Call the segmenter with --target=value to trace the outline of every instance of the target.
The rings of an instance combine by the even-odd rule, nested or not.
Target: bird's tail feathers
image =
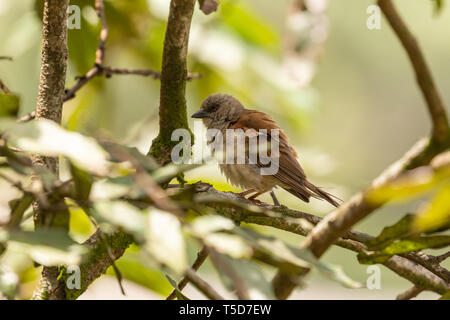
[[[306,180],[305,180],[304,184],[311,192],[311,196],[315,198],[325,200],[331,204],[336,207],[340,206],[339,205],[338,201],[342,201],[342,200],[335,196],[325,191]]]

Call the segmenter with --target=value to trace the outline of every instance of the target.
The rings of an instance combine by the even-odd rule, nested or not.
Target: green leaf
[[[421,236],[413,239],[401,240],[392,243],[383,249],[375,252],[362,252],[358,254],[358,259],[361,264],[368,264],[383,263],[387,260],[394,255],[398,254],[402,254],[410,252],[416,252],[425,249],[437,248],[441,248],[450,245],[450,236]]]
[[[160,270],[156,269],[151,269],[143,265],[141,255],[140,248],[135,245],[131,245],[122,257],[116,261],[116,265],[121,272],[124,278],[147,288],[163,296],[167,296],[172,290],[171,286],[167,283],[166,278]],[[115,273],[111,266],[106,273],[114,277]]]
[[[95,217],[101,221],[107,222],[115,226],[123,228],[127,232],[131,233],[138,241],[144,241],[146,232],[147,218],[145,214],[135,207],[124,201],[110,201],[106,200],[104,201],[97,201],[93,207],[93,213]]]
[[[221,17],[224,23],[227,25],[248,43],[271,50],[276,50],[279,44],[280,40],[277,34],[271,26],[265,21],[253,13],[252,10],[241,2],[230,1],[222,3],[221,12]]]
[[[18,227],[21,223],[24,212],[29,208],[32,202],[34,197],[31,194],[25,193],[21,198],[12,200],[8,202],[11,212],[11,216],[10,220],[8,224],[9,227]]]
[[[207,215],[196,218],[190,225],[189,228],[190,232],[194,234],[198,237],[204,237],[210,234],[218,231],[231,230],[236,226],[233,221],[227,218],[221,216],[215,215]]]
[[[6,94],[0,94],[0,117],[16,117],[18,113],[20,105],[20,99],[18,96],[8,93],[4,93]]]
[[[450,227],[450,185],[448,185],[442,189],[431,202],[431,203],[424,208],[417,216],[417,218],[414,222],[414,226],[415,230],[423,232],[439,229],[443,227]]]
[[[107,160],[108,155],[93,138],[87,137],[75,132],[71,132],[64,129],[54,122],[46,119],[40,119],[31,122],[19,124],[11,121],[4,120],[0,121],[0,130],[6,132],[9,143],[25,151],[34,152],[50,156],[54,156],[63,155],[70,159],[76,166],[89,172],[100,175],[107,175],[109,164]]]
[[[73,164],[70,164],[70,169],[74,184],[74,188],[73,195],[74,199],[81,201],[88,201],[93,182],[93,178],[85,171],[79,168]]]
[[[401,176],[383,187],[375,189],[368,194],[368,200],[373,203],[382,203],[393,200],[399,201],[401,200],[405,200],[422,195],[431,190],[442,178],[435,177],[434,171],[429,167],[420,167]]]
[[[369,250],[373,251],[382,249],[388,245],[395,240],[411,234],[412,223],[416,217],[412,214],[407,214],[392,226],[385,227],[382,231],[377,237],[370,240],[366,243]]]
[[[363,286],[359,283],[354,281],[345,274],[340,266],[336,266],[318,260],[309,250],[301,248],[297,248],[284,243],[280,240],[262,235],[252,230],[244,228],[235,228],[235,232],[241,235],[254,245],[254,248],[258,249],[264,253],[264,254],[272,256],[278,263],[286,262],[297,267],[303,268],[313,266],[317,268],[323,275],[332,280],[336,281],[349,288],[359,288]],[[292,267],[287,266],[292,270]]]
[[[127,196],[134,198],[139,198],[140,195],[144,195],[140,188],[136,186],[135,181],[132,176],[122,176],[120,177],[110,177],[96,181],[94,183],[92,188],[91,197],[94,201],[97,200],[108,200],[115,199]]]
[[[238,282],[240,287],[244,289],[246,294],[249,298],[258,300],[263,299],[268,300],[275,299],[271,283],[262,272],[261,267],[252,261],[235,259],[228,257],[230,256],[217,254],[220,258],[220,262],[214,259],[212,260],[214,265],[219,272],[220,277],[226,287],[227,287],[231,290],[236,290],[236,282]],[[229,276],[231,271],[235,277]]]
[[[76,265],[80,263],[83,254],[86,253],[86,247],[80,245],[71,239],[64,230],[58,230],[37,230],[32,232],[28,231],[11,230],[0,233],[0,241],[3,242],[7,241],[8,245],[8,251],[14,251],[26,253],[28,255],[35,261],[46,266],[56,266],[62,264],[71,264]]]
[[[178,274],[183,274],[187,266],[186,248],[184,239],[182,234],[180,221],[173,215],[156,209],[151,209],[148,218],[147,241],[145,246],[151,255],[161,264],[169,267]]]

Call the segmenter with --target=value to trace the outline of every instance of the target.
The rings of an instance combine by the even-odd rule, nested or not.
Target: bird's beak
[[[204,118],[209,116],[210,115],[206,112],[202,110],[200,110],[196,112],[190,117],[195,118]]]

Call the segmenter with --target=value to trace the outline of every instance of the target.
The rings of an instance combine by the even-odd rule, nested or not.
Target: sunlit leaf
[[[416,215],[408,214],[401,219],[393,225],[384,228],[381,233],[377,237],[370,240],[366,243],[369,250],[379,250],[385,247],[390,243],[395,240],[400,238],[406,236],[411,233],[412,222],[414,221]]]
[[[413,239],[398,240],[400,241],[393,242],[383,249],[375,252],[362,252],[358,254],[358,259],[360,263],[364,264],[368,264],[383,263],[387,260],[394,255],[398,254],[402,254],[410,252],[416,252],[424,249],[433,248],[442,248],[446,246],[450,245],[450,236],[420,236]]]
[[[281,242],[281,240],[261,235],[252,230],[241,228],[236,228],[235,231],[250,241],[259,249],[275,258],[280,262],[284,261],[299,267],[310,267],[311,265],[317,268],[322,274],[331,279],[338,282],[347,287],[352,288],[361,288],[361,284],[353,280],[345,274],[340,266],[335,266],[331,264],[318,260],[309,250],[301,248],[296,248]]]
[[[247,245],[245,241],[240,237],[235,235],[223,233],[213,233],[204,237],[203,242],[208,246],[212,247],[222,254],[226,254],[233,258],[240,259],[251,258],[253,251],[251,246]]]
[[[424,194],[432,189],[435,185],[436,181],[433,170],[429,167],[420,167],[405,174],[383,187],[375,189],[368,194],[368,201],[375,203],[381,203],[392,200],[406,200]]]
[[[221,261],[212,260],[214,265],[218,270],[221,279],[230,290],[236,290],[237,285],[245,291],[245,293],[249,298],[258,300],[263,299],[275,299],[271,284],[270,282],[263,273],[260,266],[253,262],[244,260],[233,259],[226,255],[220,255]],[[230,276],[230,272],[234,274],[234,277]]]
[[[221,16],[225,24],[232,28],[236,33],[249,43],[263,47],[272,50],[278,46],[280,40],[279,39],[276,32],[263,19],[258,17],[252,10],[241,2],[233,1],[223,2],[221,12]]]
[[[167,296],[171,291],[171,287],[167,282],[163,272],[157,269],[151,269],[144,265],[141,260],[142,260],[139,250],[141,250],[135,245],[131,245],[122,257],[116,261],[116,265],[121,272],[124,278],[147,288],[163,296]],[[111,266],[106,273],[114,277],[115,273]]]
[[[9,143],[14,146],[26,151],[39,153],[51,156],[63,155],[67,157],[77,166],[89,172],[101,175],[106,175],[108,167],[107,154],[97,143],[94,139],[82,135],[78,133],[65,130],[54,122],[49,120],[41,119],[25,123],[17,124],[10,121],[0,121],[0,130],[6,130]]]
[[[219,231],[228,230],[232,230],[235,226],[233,221],[224,217],[216,215],[208,215],[202,216],[197,218],[191,223],[189,227],[192,233],[199,237],[207,236],[209,234]]]
[[[138,240],[144,240],[146,232],[146,224],[147,218],[145,214],[135,207],[123,201],[111,201],[105,200],[103,201],[97,201],[94,205],[94,213],[97,219],[108,222],[116,226],[121,227],[126,231],[130,233]]]
[[[173,215],[153,208],[148,215],[148,226],[146,247],[153,257],[162,264],[167,266],[179,274],[182,274],[187,266],[186,248],[181,229],[181,225],[178,219]]]
[[[25,253],[31,257],[34,261],[46,266],[56,266],[62,264],[71,264],[75,265],[80,263],[82,256],[86,251],[85,247],[76,243],[69,237],[65,231],[61,230],[37,230],[33,232],[25,231],[13,231],[3,232],[0,235],[0,241],[8,241],[8,251],[16,251]]]
[[[415,229],[422,232],[427,231],[438,229],[442,227],[450,227],[450,185],[445,186],[429,204],[418,214],[417,218],[414,223]]]

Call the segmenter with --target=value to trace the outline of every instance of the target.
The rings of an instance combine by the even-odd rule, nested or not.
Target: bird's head
[[[229,122],[237,122],[244,108],[240,101],[230,95],[222,94],[212,94],[207,97],[203,102],[199,111],[195,112],[192,116],[192,118],[201,118],[206,127],[209,128],[223,129]]]

